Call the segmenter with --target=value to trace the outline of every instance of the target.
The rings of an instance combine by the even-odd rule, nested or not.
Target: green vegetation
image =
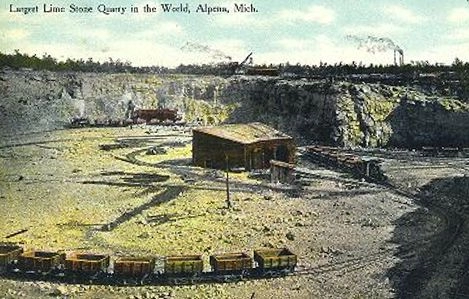
[[[319,78],[330,77],[342,78],[352,75],[368,75],[370,80],[380,80],[384,78],[374,78],[380,74],[392,75],[385,80],[392,80],[397,79],[411,81],[417,79],[427,81],[437,80],[442,81],[458,81],[462,83],[458,92],[466,98],[469,94],[469,63],[456,58],[451,65],[439,64],[431,64],[427,61],[413,61],[402,66],[392,65],[383,65],[355,63],[345,64],[341,62],[333,64],[322,63],[318,65],[304,65],[298,64],[292,65],[288,63],[255,65],[250,67],[261,68],[277,69],[279,74],[294,77]],[[92,57],[86,60],[68,58],[64,61],[60,61],[46,53],[40,57],[35,54],[31,56],[16,50],[11,54],[0,53],[0,68],[9,67],[14,69],[29,68],[36,70],[65,71],[100,72],[113,73],[119,72],[144,73],[179,74],[229,76],[235,74],[241,67],[236,63],[200,64],[180,65],[175,68],[169,68],[158,66],[135,67],[129,62],[111,58],[104,62],[95,61]],[[358,81],[364,78],[358,77]],[[393,75],[399,77],[394,79]]]
[[[349,97],[343,97],[339,99],[338,106],[346,115],[348,130],[345,131],[344,139],[345,143],[356,144],[360,144],[362,140],[363,136],[362,131],[361,133],[360,125],[356,111],[355,111],[353,99]]]
[[[60,61],[46,53],[39,57],[35,54],[31,56],[27,54],[22,54],[19,50],[15,50],[13,54],[5,54],[0,52],[0,68],[9,67],[14,69],[29,68],[35,70],[64,71],[100,72],[111,73],[119,73],[130,72],[134,73],[141,72],[155,72],[160,73],[165,69],[160,67],[144,68],[133,67],[130,62],[123,62],[119,59],[115,60],[111,58],[104,62],[94,61],[91,57],[86,60],[80,59],[73,59],[69,58],[64,61]]]
[[[184,101],[184,106],[185,116],[186,120],[190,122],[198,120],[202,122],[207,125],[215,125],[224,122],[237,107],[236,104],[221,105],[213,104],[203,101],[186,98]]]
[[[461,102],[461,101],[457,99],[444,98],[440,100],[439,101],[439,102],[445,110],[450,111],[460,112],[463,111],[469,111],[469,104]]]
[[[397,104],[397,99],[388,99],[379,97],[375,97],[373,98],[366,98],[366,107],[368,108],[370,115],[372,115],[375,121],[380,122],[384,122],[389,116],[395,108]]]

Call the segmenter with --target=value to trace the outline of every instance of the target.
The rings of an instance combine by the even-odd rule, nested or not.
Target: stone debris
[[[153,146],[153,147],[148,148],[146,152],[147,155],[163,155],[168,153],[166,152],[168,152],[166,148],[157,146]]]
[[[51,292],[48,294],[51,296],[60,297],[67,296],[71,293],[70,292],[67,288],[68,287],[63,286],[60,286],[53,288]]]
[[[288,232],[286,235],[286,238],[291,241],[294,241],[295,240],[295,236],[292,232]]]

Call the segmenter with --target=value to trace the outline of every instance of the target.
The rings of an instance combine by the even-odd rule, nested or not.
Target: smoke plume
[[[361,37],[353,35],[347,35],[346,38],[358,44],[358,49],[365,49],[366,51],[374,54],[378,52],[384,52],[390,50],[394,50],[402,53],[403,50],[393,41],[389,38],[383,37],[375,37],[373,36]]]
[[[227,60],[231,61],[232,58],[221,51],[219,50],[213,49],[207,46],[196,43],[190,42],[186,42],[186,44],[180,49],[182,50],[194,52],[199,52],[208,54],[211,58],[218,60]]]

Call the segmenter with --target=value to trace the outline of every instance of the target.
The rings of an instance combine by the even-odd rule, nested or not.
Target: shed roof
[[[264,124],[257,122],[252,123],[242,124],[229,124],[211,127],[207,127],[199,128],[194,129],[195,132],[199,132],[211,135],[221,138],[230,140],[239,143],[245,144],[249,144],[258,142],[263,141],[284,139],[285,140],[292,139],[292,137],[285,134],[271,127]]]

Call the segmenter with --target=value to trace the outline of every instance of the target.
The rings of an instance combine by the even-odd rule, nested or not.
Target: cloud
[[[384,36],[401,33],[405,30],[404,28],[394,24],[390,23],[381,23],[383,24],[367,25],[356,25],[348,26],[344,28],[344,32],[346,35],[350,34],[355,35],[367,35],[380,36]]]
[[[233,60],[240,60],[242,59],[249,54],[246,44],[243,40],[237,39],[222,39],[209,43],[209,46],[214,49],[219,49],[223,51],[223,52],[233,58]]]
[[[409,60],[427,60],[432,63],[442,63],[451,64],[456,57],[464,61],[469,61],[469,41],[455,44],[438,45],[434,47],[425,50],[414,55],[411,54],[407,55]]]
[[[307,40],[291,38],[283,39],[276,41],[273,45],[275,50],[269,51],[265,53],[259,53],[256,57],[256,63],[283,63],[288,62],[292,64],[300,63],[301,64],[313,64],[317,65],[321,62],[326,62],[330,64],[339,63],[363,62],[365,64],[373,63],[376,64],[393,64],[393,54],[388,52],[374,54],[370,53],[338,40],[335,40],[326,35],[320,34]]]
[[[55,23],[63,24],[67,24],[74,21],[77,18],[68,18],[68,15],[62,14],[54,14],[38,13],[30,14],[26,15],[18,13],[13,13],[6,11],[2,11],[0,7],[0,28],[5,28],[5,26],[11,27],[15,26],[16,27],[20,26],[25,27],[30,27],[34,25],[51,24],[57,24]]]
[[[305,22],[309,23],[330,24],[335,20],[336,16],[335,12],[331,9],[324,6],[318,5],[310,5],[306,10],[302,10],[296,9],[298,10],[289,9],[283,10],[279,12],[279,19],[290,22]]]
[[[405,7],[398,5],[393,5],[383,8],[384,13],[388,15],[393,19],[404,23],[413,24],[417,24],[422,22],[426,20],[426,18],[422,16],[415,13],[409,9]]]
[[[29,31],[22,29],[18,28],[14,28],[16,29],[5,30],[3,34],[4,37],[9,40],[22,40],[28,37],[31,33]]]
[[[274,24],[273,20],[265,18],[250,14],[237,14],[235,18],[233,14],[225,14],[223,15],[213,16],[213,21],[222,26],[237,27],[243,26],[244,27],[257,27],[255,28],[269,27]]]
[[[93,29],[95,30],[77,31],[79,32],[73,31],[69,33],[71,34],[75,34],[80,37],[83,38],[91,39],[106,40],[110,38],[111,38],[111,33],[106,29]]]
[[[469,10],[468,8],[464,8],[460,7],[462,8],[456,8],[452,10],[449,14],[447,18],[448,21],[452,23],[463,23],[468,21],[469,19]]]
[[[157,27],[157,31],[159,34],[176,35],[181,35],[185,33],[184,29],[179,23],[171,21],[167,21],[169,22],[161,22],[154,26]]]
[[[112,39],[112,35],[109,39],[99,41],[95,39],[82,39],[81,42],[69,43],[60,40],[47,43],[43,42],[37,43],[32,42],[26,43],[16,42],[10,43],[8,49],[0,49],[3,52],[13,52],[14,49],[20,49],[20,52],[31,55],[36,54],[40,56],[46,52],[59,60],[65,60],[69,58],[86,60],[91,57],[95,61],[107,61],[111,56],[114,60],[129,61],[135,66],[165,65],[164,66],[174,67],[180,64],[207,64],[221,62],[206,53],[185,51],[181,49],[181,44],[173,41],[162,41],[155,39],[144,39],[134,36],[126,40],[118,39]],[[242,60],[248,53],[243,41],[234,39],[215,40],[208,44],[211,48],[217,49],[221,49],[229,55],[234,55],[233,58],[236,62]]]
[[[350,45],[340,40],[336,40],[324,35],[318,35],[308,40],[298,39],[283,39],[275,42],[273,50],[263,53],[256,54],[256,63],[283,63],[288,62],[292,64],[300,63],[303,64],[319,64],[319,62],[326,62],[330,64],[341,62],[346,63],[357,62],[361,62],[365,64],[393,64],[394,61],[393,52],[389,51],[377,53],[370,53],[363,49],[357,49],[354,45]],[[413,48],[406,49],[406,62],[413,61],[428,61],[431,63],[438,63],[451,64],[457,56],[464,61],[469,61],[469,38],[456,43],[435,45],[434,47],[426,47],[425,49]]]
[[[147,26],[145,30],[140,32],[136,32],[133,36],[139,39],[147,39],[154,40],[161,39],[162,36],[167,37],[171,37],[182,36],[186,33],[184,29],[179,23],[171,21],[165,22],[157,22]]]
[[[291,38],[286,38],[278,40],[274,43],[282,49],[288,49],[291,51],[296,51],[301,50],[301,51],[309,49],[314,46],[314,41],[312,40],[307,40]]]
[[[181,44],[177,44],[173,42],[157,42],[137,40],[130,40],[128,41],[120,41],[114,44],[111,52],[127,54],[126,59],[133,62],[133,65],[155,65],[176,66],[180,64],[204,64],[217,63],[221,61],[208,53],[195,51],[187,51],[181,48]],[[248,54],[242,41],[231,39],[218,40],[208,43],[208,46],[213,49],[223,49],[224,54],[233,55],[243,53],[241,56]],[[233,56],[235,62],[244,58],[244,57]],[[141,55],[141,53],[146,53],[146,55]]]
[[[277,26],[282,22],[289,24],[303,23],[314,23],[327,25],[332,23],[336,20],[336,15],[335,11],[324,6],[317,5],[313,5],[304,10],[296,9],[285,9],[273,14],[270,16],[262,16],[251,14],[239,14],[235,16],[233,14],[227,15],[216,16],[214,21],[223,26],[244,27],[268,28],[273,26]]]
[[[48,15],[44,14],[28,15],[6,13],[0,10],[0,51],[12,52],[15,48],[30,54],[42,55],[45,51],[60,59],[69,57],[100,60],[117,59],[132,61],[133,65],[161,65],[172,66],[180,64],[217,62],[205,53],[186,52],[180,49],[186,41],[199,41],[214,49],[219,49],[239,62],[252,50],[255,63],[290,62],[312,63],[316,64],[320,61],[335,62],[363,61],[367,63],[393,63],[392,52],[370,54],[345,39],[346,35],[390,37],[407,42],[406,57],[416,57],[440,61],[453,60],[456,55],[466,59],[469,52],[469,9],[462,6],[445,12],[448,25],[423,31],[424,26],[416,26],[423,22],[429,22],[429,15],[408,8],[402,5],[377,5],[379,12],[363,11],[364,22],[370,13],[374,23],[364,23],[351,19],[357,12],[344,12],[344,16],[351,16],[348,20],[339,18],[339,9],[323,1],[324,5],[308,5],[301,7],[289,3],[278,6],[267,6],[259,13],[209,15],[201,17],[191,16],[186,17],[163,14],[134,14],[107,16],[95,14],[89,16],[64,14]],[[209,22],[216,23],[210,31],[203,29]],[[137,0],[140,8],[147,3],[143,0]],[[219,0],[230,4],[230,0]],[[382,21],[374,19],[381,16]]]
[[[463,29],[459,29],[455,30],[447,35],[447,38],[451,40],[459,41],[464,40],[469,40],[469,28],[461,28]]]
[[[287,38],[281,39],[275,42],[276,45],[287,52],[298,51],[316,51],[329,50],[335,47],[334,42],[332,39],[325,35],[319,34],[321,35],[317,35],[311,39],[305,39]]]

